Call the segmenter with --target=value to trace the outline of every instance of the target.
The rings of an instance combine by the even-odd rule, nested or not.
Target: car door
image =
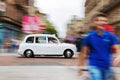
[[[30,36],[28,37],[27,37],[22,45],[21,50],[24,51],[28,49],[33,50],[33,53],[35,48],[34,41],[34,36]]]
[[[47,39],[48,43],[47,48],[49,50],[46,50],[50,53],[48,54],[55,55],[61,55],[62,53],[62,48],[61,48],[59,40],[55,37],[49,37],[48,35]]]
[[[42,54],[44,54],[42,55],[47,54],[47,52],[46,48],[47,50],[46,45],[47,45],[46,36],[36,36],[35,39],[35,50],[36,54],[39,54],[37,55]]]

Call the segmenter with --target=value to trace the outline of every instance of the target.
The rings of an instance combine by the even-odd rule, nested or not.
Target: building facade
[[[44,13],[41,13],[38,9],[37,7],[35,11],[35,17],[36,15],[39,19],[40,29],[40,33],[43,33],[45,31],[47,22],[48,22],[47,17],[48,16]]]
[[[71,36],[75,37],[79,37],[79,33],[84,31],[84,29],[83,25],[84,27],[83,20],[77,18],[77,16],[73,16],[73,17],[70,22],[70,23],[67,24],[67,28],[66,37],[70,37],[68,36],[72,37]]]
[[[120,5],[120,0],[87,0],[85,6],[85,20],[84,21],[85,25],[88,25],[92,16],[94,16],[94,14],[98,13],[96,12],[101,12],[107,14],[108,18],[110,22],[110,24],[112,24],[114,29],[115,29],[116,34],[120,39],[120,31],[119,33],[120,29],[120,7],[119,3]]]
[[[4,45],[4,40],[5,40],[9,38],[14,38],[14,37],[18,38],[23,35],[21,28],[22,30],[22,16],[27,15],[28,15],[28,7],[26,6],[29,6],[29,2],[28,1],[30,0],[0,0],[0,6],[2,2],[3,4],[4,2],[5,7],[3,11],[1,9],[0,12],[0,44],[3,45]]]

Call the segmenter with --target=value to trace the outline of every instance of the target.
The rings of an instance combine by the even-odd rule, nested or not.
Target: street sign
[[[5,12],[6,10],[6,3],[1,1],[0,2],[0,11]]]

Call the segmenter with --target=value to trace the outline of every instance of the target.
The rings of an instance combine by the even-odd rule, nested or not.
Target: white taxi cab
[[[76,51],[76,49],[75,45],[71,44],[63,43],[60,42],[58,38],[54,35],[46,34],[30,34],[32,35],[27,35],[23,40],[19,46],[18,53],[19,54],[28,58],[33,57],[37,55],[42,55],[47,56],[45,55],[56,56],[64,56],[66,58],[72,58]]]

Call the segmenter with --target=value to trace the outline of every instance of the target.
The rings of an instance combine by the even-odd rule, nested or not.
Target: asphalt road
[[[77,57],[73,57],[72,59],[65,59],[64,57],[54,56],[38,56],[34,58],[26,58],[19,56],[21,55],[13,54],[0,54],[0,66],[77,66],[78,62],[78,61]]]

